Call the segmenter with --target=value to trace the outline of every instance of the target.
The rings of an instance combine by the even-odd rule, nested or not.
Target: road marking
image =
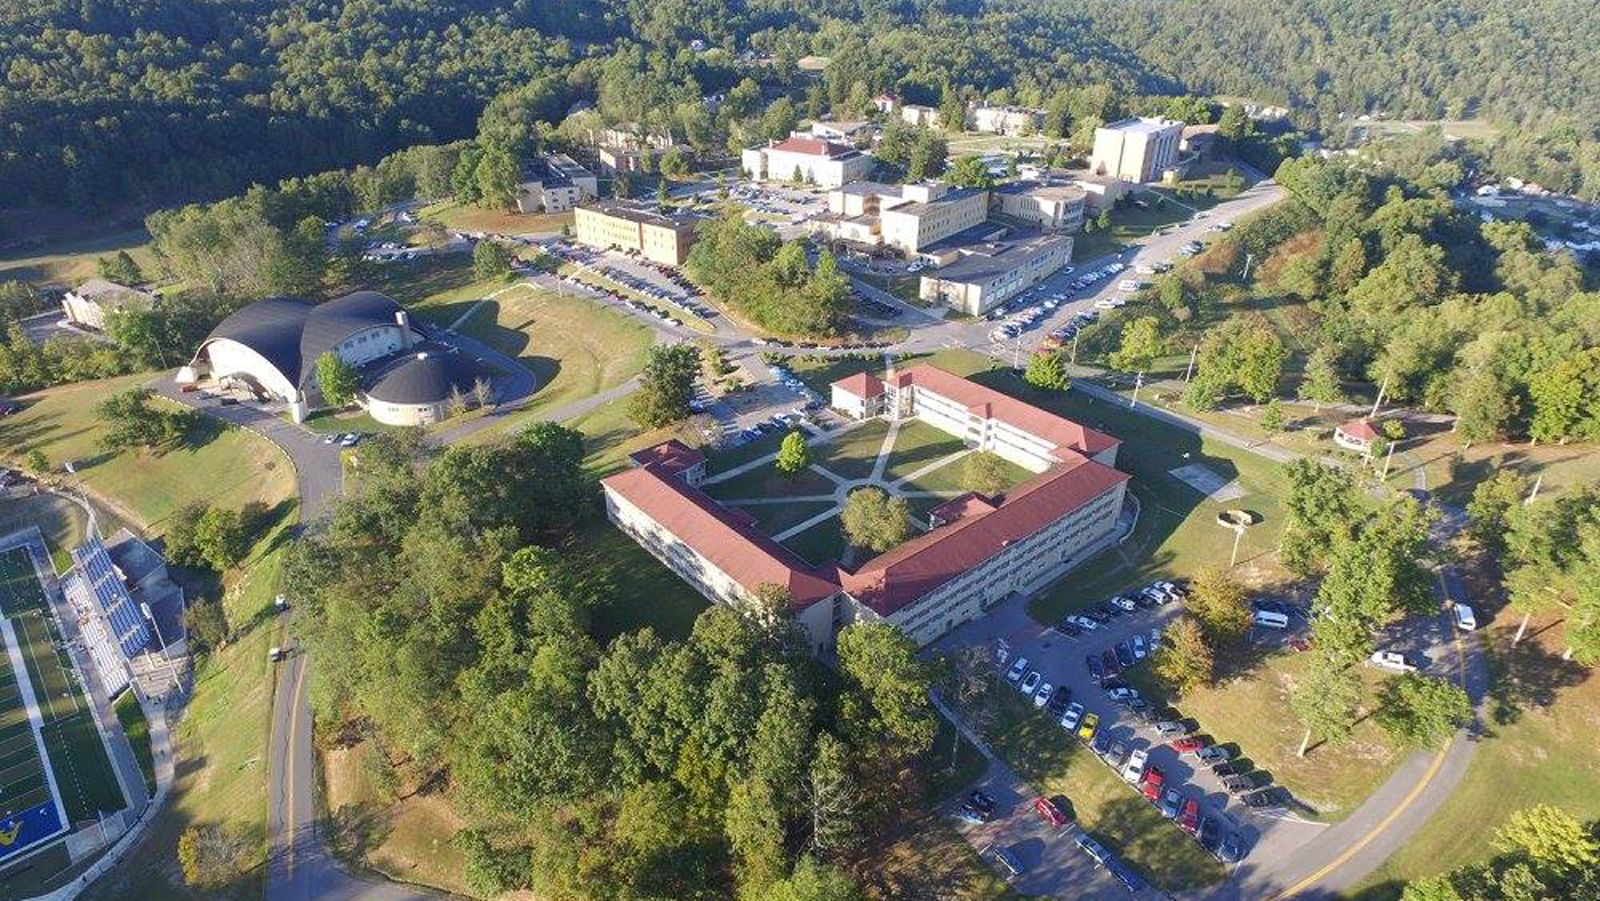
[[[290,700],[291,705],[289,739],[286,753],[288,778],[285,784],[286,823],[288,837],[286,853],[286,869],[289,874],[293,873],[295,861],[296,820],[294,810],[295,788],[294,774],[295,766],[295,749],[300,717],[297,699],[299,695],[305,671],[303,662],[298,667],[295,681]]]

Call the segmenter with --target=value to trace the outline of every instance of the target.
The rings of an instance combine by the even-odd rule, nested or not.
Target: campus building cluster
[[[558,213],[574,209],[581,201],[598,197],[598,180],[594,174],[565,154],[554,154],[535,158],[527,163],[517,189],[516,205],[520,213]]]
[[[632,468],[602,480],[609,519],[715,603],[742,606],[770,585],[788,591],[794,615],[819,653],[828,651],[839,628],[858,622],[888,622],[904,630],[918,644],[930,643],[956,626],[974,619],[1014,592],[1036,591],[1114,540],[1129,477],[1115,468],[1118,440],[988,388],[930,366],[919,366],[880,378],[862,373],[832,385],[833,405],[849,417],[921,421],[962,439],[968,447],[994,453],[1037,474],[999,495],[964,494],[934,509],[926,532],[851,569],[836,562],[813,567],[760,531],[749,514],[722,506],[699,489],[706,458],[673,441],[634,455]]]
[[[864,179],[870,174],[875,164],[874,158],[849,145],[801,133],[763,147],[742,150],[741,169],[750,180],[762,182],[791,182],[811,184],[827,188],[837,188],[847,183]]]

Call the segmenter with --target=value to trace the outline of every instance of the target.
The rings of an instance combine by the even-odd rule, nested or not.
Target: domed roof
[[[268,361],[292,384],[303,387],[314,375],[316,360],[354,333],[377,326],[396,324],[396,314],[402,310],[399,304],[381,293],[362,290],[318,305],[300,298],[278,297],[254,302],[234,312],[215,327],[202,345],[221,339],[231,340],[246,346]]]
[[[380,402],[409,405],[437,403],[450,397],[453,390],[470,391],[482,372],[471,356],[435,346],[397,358],[378,375],[366,390],[367,397]]]

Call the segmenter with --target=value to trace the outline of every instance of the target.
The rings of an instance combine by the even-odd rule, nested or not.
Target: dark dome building
[[[365,405],[370,415],[380,422],[393,425],[427,425],[448,418],[451,399],[459,394],[471,404],[477,380],[488,377],[473,359],[457,350],[436,344],[423,344],[412,352],[395,357],[376,368],[365,392]]]

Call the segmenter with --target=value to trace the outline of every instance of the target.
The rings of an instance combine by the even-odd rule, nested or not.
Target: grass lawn
[[[855,277],[872,286],[886,292],[907,303],[917,307],[928,306],[928,302],[920,298],[920,276],[893,276],[874,273],[856,273]]]
[[[0,281],[16,280],[37,283],[54,282],[73,286],[98,275],[98,258],[114,256],[118,251],[127,250],[148,277],[157,272],[156,261],[146,245],[151,236],[141,227],[99,235],[94,237],[0,253]]]
[[[885,471],[886,478],[893,480],[905,478],[917,470],[966,449],[965,443],[958,437],[918,420],[902,423],[890,454]],[[955,468],[959,469],[961,464],[957,462],[941,469]]]
[[[343,411],[322,410],[312,413],[302,424],[305,428],[320,434],[336,434],[350,432],[369,434],[397,432],[404,431],[407,427],[380,423],[364,411],[358,409]]]
[[[795,497],[832,494],[836,486],[834,482],[809,469],[790,474],[780,473],[773,464],[757,467],[725,481],[705,486],[705,493],[720,500],[759,498]],[[750,507],[751,512],[755,512],[755,507]]]
[[[517,359],[534,374],[540,387],[528,410],[544,409],[587,397],[626,382],[643,368],[646,352],[653,342],[651,331],[631,318],[584,299],[552,293],[527,286],[519,286],[480,306],[478,311],[465,325],[462,330]]]
[[[906,822],[888,838],[873,846],[868,854],[874,877],[866,888],[866,896],[873,901],[900,901],[904,899],[939,899],[943,901],[1020,901],[1025,897],[1017,893],[988,865],[942,815],[927,813]]]
[[[132,691],[126,691],[115,703],[115,712],[138,760],[148,793],[154,794],[156,786],[154,766],[148,722],[137,700]]]
[[[880,418],[862,424],[817,450],[813,460],[843,478],[852,480],[868,478],[872,474],[878,454],[889,431],[889,424]]]
[[[641,430],[630,418],[627,411],[627,399],[623,397],[603,404],[586,413],[563,424],[584,434],[586,452],[585,467],[594,476],[603,477],[624,468],[630,464],[627,455],[674,437],[672,428]]]
[[[441,294],[466,288],[475,282],[470,253],[448,253],[422,255],[413,260],[371,264],[365,269],[359,282],[335,287],[330,293],[334,296],[352,291],[369,289],[380,292],[409,307]]]
[[[821,566],[832,560],[839,560],[843,558],[848,548],[842,529],[841,519],[835,516],[793,536],[781,543],[813,566]]]
[[[952,493],[963,493],[968,490],[966,472],[977,454],[970,454],[959,460],[931,471],[908,483],[904,486],[912,490]],[[1012,462],[1002,460],[1007,487],[1013,487],[1033,478],[1036,474]]]
[[[39,494],[28,497],[19,497],[0,500],[0,537],[34,526],[40,527],[57,572],[63,572],[71,566],[70,549],[77,546],[83,539],[87,522],[87,513],[76,504],[51,494]],[[101,528],[105,532],[109,523],[101,523]]]
[[[1197,720],[1202,733],[1209,734],[1215,743],[1228,746],[1257,770],[1256,780],[1263,785],[1270,781],[1288,788],[1303,805],[1294,812],[1307,818],[1334,821],[1344,818],[1382,784],[1408,753],[1370,719],[1362,720],[1346,743],[1314,745],[1303,759],[1297,754],[1304,730],[1290,703],[1290,691],[1312,663],[1310,654],[1280,652],[1250,663],[1247,668],[1209,688],[1196,689],[1180,697],[1169,697],[1145,666],[1136,669],[1131,677],[1146,696],[1168,700],[1186,716]],[[1374,702],[1384,677],[1379,671],[1365,668],[1369,702]]]
[[[1060,728],[1056,721],[1020,698],[1016,693],[1003,688],[998,691],[1000,710],[992,731],[995,750],[1044,796],[1066,795],[1078,823],[1147,875],[1152,883],[1170,891],[1192,890],[1216,883],[1224,877],[1223,868],[1195,842],[1165,818],[1090,751]]]
[[[593,612],[597,633],[602,641],[648,626],[664,637],[678,639],[687,638],[695,618],[710,604],[707,600],[625,534],[613,526],[599,514],[580,527],[565,549],[565,556],[590,583],[598,604]]]
[[[767,504],[729,507],[731,509],[741,511],[749,514],[755,518],[757,526],[762,532],[772,535],[801,524],[807,520],[833,509],[835,505],[830,502],[801,502],[782,504]]]
[[[785,435],[781,430],[769,433],[738,447],[710,451],[707,456],[707,476],[713,476],[777,452]],[[820,452],[813,454],[813,462],[819,462]]]
[[[1600,680],[1594,672],[1562,659],[1561,628],[1550,621],[1534,620],[1524,641],[1514,649],[1509,645],[1517,627],[1517,616],[1503,616],[1488,633],[1495,690],[1489,704],[1488,728],[1459,786],[1420,831],[1350,895],[1365,901],[1398,899],[1404,881],[1489,859],[1493,834],[1511,812],[1540,803],[1562,807],[1586,822],[1600,819],[1600,793],[1591,789],[1600,783],[1600,755],[1594,752],[1594,736],[1600,723]]]
[[[20,397],[24,410],[0,421],[0,449],[15,464],[30,450],[38,447],[57,468],[66,460],[81,461],[76,475],[66,476],[68,483],[80,483],[151,534],[160,534],[169,515],[186,504],[197,500],[237,510],[257,501],[271,508],[294,495],[296,478],[288,461],[274,445],[242,429],[202,416],[197,442],[156,456],[131,450],[108,456],[96,446],[105,429],[94,412],[94,405],[118,392],[143,384],[150,375],[138,375],[62,386]]]
[[[494,210],[485,210],[472,205],[446,201],[427,206],[419,211],[418,220],[436,222],[445,228],[455,231],[479,232],[505,234],[538,233],[556,233],[573,224],[573,213],[543,214],[526,214]]]

